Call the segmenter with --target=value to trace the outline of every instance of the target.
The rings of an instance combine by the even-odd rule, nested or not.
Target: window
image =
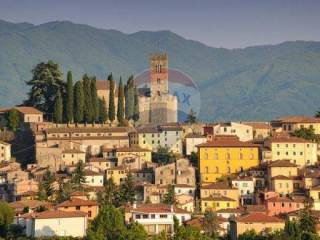
[[[142,217],[144,219],[148,219],[148,215],[147,214],[143,214]]]
[[[159,77],[158,79],[157,77],[157,84],[160,85],[160,81],[161,82]]]
[[[90,218],[92,216],[92,212],[90,211],[88,211],[88,217]]]
[[[76,206],[76,210],[80,210],[80,206]]]
[[[141,217],[141,215],[140,214],[136,214],[135,218],[138,219],[142,218]]]
[[[229,208],[230,207],[230,203],[227,203],[227,207]]]
[[[151,219],[155,219],[155,214],[151,214]]]
[[[241,161],[243,159],[243,155],[244,154],[240,153],[239,158]]]
[[[209,171],[209,169],[207,165],[205,168],[205,173],[208,173]]]
[[[226,156],[227,160],[230,160],[230,153],[227,153]]]
[[[167,215],[165,214],[160,214],[160,218],[167,218]]]
[[[208,153],[205,153],[205,160],[208,160]]]
[[[219,169],[220,168],[216,167],[216,173],[219,173]]]
[[[277,152],[278,157],[280,154],[280,152]]]

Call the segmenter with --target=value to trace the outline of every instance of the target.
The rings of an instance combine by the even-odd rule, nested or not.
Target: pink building
[[[15,194],[16,196],[23,195],[24,193],[32,191],[33,192],[38,192],[38,187],[39,183],[36,181],[32,179],[28,180],[17,181],[13,184],[15,184]]]
[[[267,214],[270,216],[278,215],[280,214],[292,212],[304,208],[304,198],[294,198],[294,199],[286,197],[274,197],[276,198],[271,198],[267,200],[266,201]]]

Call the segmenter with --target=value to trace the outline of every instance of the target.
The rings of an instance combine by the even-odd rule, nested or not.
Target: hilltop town
[[[149,87],[138,88],[132,75],[125,83],[122,79],[115,81],[111,73],[106,80],[98,80],[92,76],[84,75],[82,79],[73,83],[72,73],[68,72],[65,82],[57,64],[51,61],[39,64],[32,70],[33,78],[27,83],[30,88],[27,100],[22,105],[0,108],[0,210],[0,236],[21,239],[70,237],[80,239],[253,239],[297,239],[302,236],[306,239],[318,239],[316,235],[320,232],[320,167],[318,162],[320,155],[320,114],[313,116],[285,116],[270,121],[222,122],[200,122],[191,108],[185,122],[178,122],[178,99],[169,91],[168,54],[151,54]]]

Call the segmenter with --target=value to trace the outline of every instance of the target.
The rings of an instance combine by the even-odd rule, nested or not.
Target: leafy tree
[[[60,203],[69,199],[72,191],[72,185],[69,181],[64,183],[62,179],[60,182],[59,180],[59,189],[57,191],[56,202]]]
[[[139,120],[140,115],[139,104],[139,95],[137,87],[134,87],[134,110],[133,119],[135,122]]]
[[[120,186],[119,195],[120,193],[120,204],[130,203],[132,204],[135,200],[135,185],[132,174],[129,171],[126,178]]]
[[[101,123],[105,123],[108,119],[108,113],[106,107],[106,102],[104,98],[102,99],[98,99],[99,105],[99,122]]]
[[[136,222],[132,222],[128,227],[126,237],[127,240],[138,240],[136,239],[142,240],[146,240],[148,239],[148,235],[143,226],[140,224]]]
[[[55,180],[55,178],[51,171],[49,170],[47,170],[44,175],[42,181],[40,182],[39,189],[39,199],[42,200],[48,200],[49,197],[52,196],[54,190],[53,189],[53,184]]]
[[[300,235],[300,232],[299,223],[295,221],[291,221],[287,219],[286,224],[285,222],[284,232],[286,235],[292,239],[298,239]]]
[[[10,225],[13,223],[14,213],[13,209],[8,205],[8,203],[1,201],[0,202],[0,236],[5,238],[9,230]]]
[[[113,180],[113,178],[107,179],[104,187],[104,191],[101,196],[100,201],[101,204],[118,206],[118,205],[117,201],[119,196],[118,195],[118,188],[115,184]]]
[[[109,106],[108,111],[109,109],[108,116],[110,121],[113,122],[115,119],[115,98],[114,100],[115,85],[112,74],[111,73],[108,77],[109,85]]]
[[[219,223],[217,217],[217,215],[211,210],[207,210],[204,215],[203,226],[204,231],[207,236],[213,239],[217,238],[218,234]]]
[[[93,120],[94,115],[93,108],[92,98],[91,91],[91,81],[88,75],[86,73],[83,77],[83,81],[84,97],[84,121],[88,123],[91,123]]]
[[[314,116],[316,118],[320,118],[320,110],[316,112]]]
[[[110,240],[125,239],[126,235],[126,228],[124,224],[124,217],[120,210],[115,207],[111,205],[104,205],[99,209],[99,213],[98,215],[93,221],[88,231],[88,239],[105,239]]]
[[[66,113],[66,119],[68,123],[72,123],[74,119],[73,112],[74,114],[74,108],[73,110],[74,104],[74,100],[73,85],[72,72],[70,71],[68,71],[67,76],[67,96]]]
[[[195,113],[191,107],[189,114],[188,112],[187,118],[185,122],[188,123],[192,124],[197,122],[196,113],[196,111]]]
[[[118,104],[117,115],[117,119],[119,123],[122,123],[124,119],[124,88],[122,83],[122,79],[120,77],[120,80],[118,90]]]
[[[189,157],[189,159],[192,165],[196,167],[198,164],[198,157],[197,153],[193,152],[192,151]]]
[[[128,80],[126,85],[125,92],[125,111],[126,119],[129,120],[133,118],[134,110],[134,83],[133,76],[131,75]]]
[[[304,139],[313,141],[318,140],[318,136],[316,135],[313,127],[312,126],[308,128],[301,128],[294,131],[292,135],[297,137],[304,138]]]
[[[301,211],[299,218],[299,227],[302,231],[312,233],[316,233],[316,222],[315,218],[311,215],[311,213],[309,209],[303,209],[305,210]]]
[[[238,236],[238,240],[266,240],[268,239],[261,235],[259,235],[253,230],[249,231],[247,231],[243,233]]]
[[[157,151],[152,153],[152,158],[154,162],[163,164],[167,164],[172,163],[176,161],[176,156],[171,152],[168,151],[170,150],[166,147],[162,147],[160,145]]]
[[[152,240],[170,240],[170,239],[165,231],[161,231],[158,235],[154,235],[152,238]]]
[[[167,192],[164,196],[163,203],[171,205],[175,205],[177,202],[175,193],[174,188],[174,186],[173,185],[169,185],[167,191]]]
[[[93,121],[98,121],[99,119],[99,102],[97,94],[96,82],[96,78],[94,78],[96,77],[92,78],[91,83],[91,91],[92,103],[93,117]]]
[[[54,114],[54,119],[56,123],[62,123],[63,119],[63,102],[62,97],[60,91],[57,94],[56,101],[55,99]]]
[[[12,108],[8,113],[8,125],[9,129],[14,130],[12,131],[16,131],[19,126],[19,116],[18,111],[14,108]]]
[[[86,182],[84,168],[84,163],[81,161],[79,161],[76,166],[76,168],[72,174],[71,181],[72,185],[76,188],[80,188],[82,184]]]
[[[79,81],[75,84],[74,89],[74,119],[76,123],[79,123],[83,121],[84,115],[84,95],[83,82],[81,81]]]
[[[54,109],[54,103],[56,98],[59,91],[63,93],[65,88],[64,83],[62,79],[62,72],[61,72],[58,64],[50,60],[46,63],[42,62],[37,65],[32,71],[32,79],[26,83],[31,87],[30,91],[28,95],[28,99],[25,102],[26,105],[33,106],[46,113],[52,113]]]

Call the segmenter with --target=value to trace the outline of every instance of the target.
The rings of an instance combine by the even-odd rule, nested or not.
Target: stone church
[[[144,85],[148,83],[148,87],[139,88],[139,108],[140,114],[139,123],[144,124],[148,123],[159,124],[177,122],[178,120],[178,101],[176,96],[170,94],[169,89],[169,79],[168,58],[167,54],[163,53],[158,53],[150,55],[149,64],[150,64],[148,73],[149,77],[148,82],[144,82]],[[106,100],[108,107],[109,93],[109,85],[107,80],[97,80],[97,89],[98,97],[103,98]],[[117,104],[117,89],[115,89],[115,104]],[[136,80],[135,78],[135,84],[140,84]]]

